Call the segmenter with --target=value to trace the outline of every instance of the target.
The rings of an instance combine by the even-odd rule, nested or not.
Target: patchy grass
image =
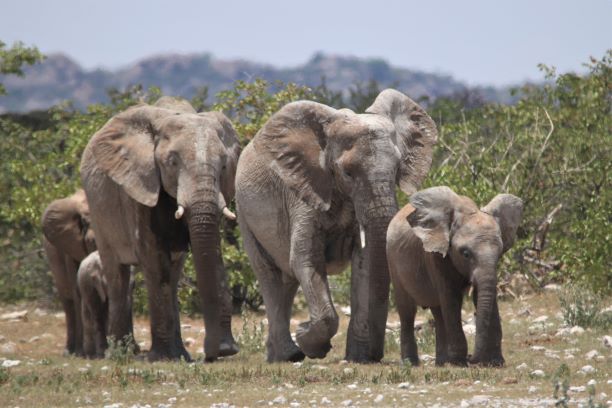
[[[588,406],[590,393],[594,405],[612,399],[611,370],[611,350],[603,345],[602,336],[609,333],[596,328],[555,336],[564,320],[557,295],[548,293],[516,301],[501,301],[500,306],[503,320],[506,367],[501,369],[474,367],[434,367],[429,361],[418,368],[399,362],[398,316],[395,312],[390,313],[385,358],[381,364],[363,365],[346,363],[343,358],[348,318],[342,314],[340,327],[329,356],[322,360],[307,360],[301,364],[266,364],[264,352],[265,324],[262,314],[248,313],[234,319],[234,332],[244,347],[239,355],[211,364],[202,362],[203,325],[201,320],[182,317],[184,339],[192,356],[199,359],[196,363],[148,363],[132,359],[87,360],[62,356],[64,341],[64,319],[62,314],[38,310],[29,305],[0,308],[0,314],[19,309],[31,309],[25,319],[0,322],[0,362],[19,360],[17,365],[0,368],[0,406],[100,406],[122,403],[121,407],[139,406],[208,406],[224,402],[238,406],[276,405],[281,406],[318,406],[329,400],[329,406],[338,406],[346,399],[363,406],[414,406],[419,405],[459,406],[463,403],[475,404],[485,397],[488,404],[501,406],[531,404],[536,406],[581,403]],[[432,328],[426,323],[417,334],[421,357],[435,354],[435,336]],[[135,336],[143,350],[150,345],[147,319],[137,318]],[[420,311],[417,319],[427,322],[430,317],[429,311]],[[306,316],[300,312],[292,321],[292,328]],[[472,312],[466,301],[465,321],[470,320]],[[593,373],[582,374],[581,370],[586,365],[593,366]],[[468,336],[471,349],[474,336]]]

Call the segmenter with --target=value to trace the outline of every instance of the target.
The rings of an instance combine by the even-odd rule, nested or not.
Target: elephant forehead
[[[497,242],[498,240],[501,246],[501,232],[499,226],[493,217],[480,211],[466,216],[461,220],[454,236],[454,239],[464,241],[490,241]]]

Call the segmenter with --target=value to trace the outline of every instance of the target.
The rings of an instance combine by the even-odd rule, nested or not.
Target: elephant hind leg
[[[266,309],[266,313],[268,320],[268,337],[266,342],[268,362],[275,362],[290,361],[294,362],[303,360],[306,356],[295,343],[291,337],[290,330],[290,319],[293,302],[298,285],[297,281],[293,279],[283,281],[283,276],[281,270],[271,262],[265,251],[258,243],[246,225],[242,222],[241,227],[244,247],[249,257],[251,265],[259,282]]]
[[[418,350],[415,337],[415,330],[414,323],[417,310],[417,306],[413,299],[409,295],[398,289],[395,294],[397,308],[400,318],[401,327],[400,331],[401,351],[401,356],[402,360],[408,359],[413,366],[418,366],[419,364]]]
[[[435,324],[436,348],[436,365],[441,366],[449,361],[448,352],[448,344],[445,324],[442,312],[440,307],[432,307],[431,311],[434,317]]]

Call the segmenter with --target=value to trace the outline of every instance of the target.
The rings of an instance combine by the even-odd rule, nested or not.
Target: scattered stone
[[[343,369],[343,373],[346,375],[352,375],[354,373],[354,369],[349,367],[347,367]]]
[[[584,374],[590,374],[595,372],[596,370],[593,366],[589,365],[584,365],[579,371],[579,373]]]
[[[38,308],[36,308],[33,313],[37,316],[39,317],[43,317],[48,315],[48,312],[42,309]]]
[[[347,385],[347,388],[353,390],[357,389],[357,384],[351,384]]]
[[[120,403],[115,403],[106,405],[102,406],[105,408],[118,408],[122,407],[122,404]]]
[[[539,369],[531,372],[530,374],[535,377],[544,377],[545,375],[544,371]]]
[[[280,395],[272,400],[272,403],[275,404],[279,404],[281,405],[286,404],[287,400],[284,396]]]
[[[588,381],[587,384],[589,386],[595,386],[597,383],[598,382],[594,379],[592,379]]]
[[[469,380],[465,379],[459,379],[454,382],[455,387],[456,386],[465,387],[471,385],[471,383]]]
[[[296,401],[292,401],[289,405],[292,407],[300,407],[301,404],[300,403]]]
[[[566,337],[570,335],[571,333],[571,329],[567,327],[562,328],[558,329],[555,335],[555,337]]]
[[[301,362],[295,362],[294,364],[293,362],[293,367],[299,368],[304,364]]]
[[[324,396],[324,397],[321,398],[321,404],[324,405],[328,405],[332,403],[331,400]]]
[[[189,347],[193,345],[196,341],[195,339],[191,337],[187,337],[183,342],[186,347]]]
[[[8,359],[3,361],[1,366],[5,368],[8,368],[16,366],[20,364],[22,362],[19,360],[10,360]]]
[[[538,387],[534,386],[530,386],[528,390],[529,395],[530,394],[535,393],[538,389]]]
[[[556,359],[560,359],[560,356],[556,353],[558,353],[558,351],[550,350],[546,350],[545,353],[544,353],[547,358]]]
[[[351,406],[353,405],[353,401],[349,399],[347,400],[345,400],[340,403],[340,405],[345,406]]]
[[[37,342],[42,338],[39,336],[34,336],[29,339],[29,343],[32,343]]]
[[[392,321],[394,322],[389,321],[386,325],[386,328],[392,330],[396,330],[400,328],[401,326],[401,322],[397,321]]]
[[[517,315],[522,317],[526,317],[531,315],[531,312],[529,308],[527,307],[526,307],[522,309],[517,313]]]
[[[466,408],[470,406],[470,403],[468,401],[464,400],[462,400],[460,404],[460,407],[462,408]]]
[[[602,338],[603,345],[606,347],[611,348],[612,348],[612,336],[606,335]]]
[[[585,358],[588,360],[592,360],[596,358],[599,354],[597,350],[593,349],[585,354]]]
[[[16,352],[16,344],[13,342],[10,341],[6,343],[1,345],[0,348],[0,352],[7,354],[12,354]]]
[[[408,389],[410,385],[410,383],[408,382],[403,382],[398,384],[398,388],[403,389]]]
[[[340,365],[344,365],[348,364],[348,361],[346,360],[340,360],[338,364]]]
[[[536,318],[531,322],[535,323],[543,323],[547,321],[548,320],[548,316],[546,315],[542,315]]]
[[[533,345],[535,346],[531,346],[531,350],[536,351],[542,351],[546,350],[546,348],[542,346]]]
[[[472,404],[477,404],[479,405],[488,403],[491,396],[487,395],[476,395],[469,401],[471,405]]]
[[[312,367],[313,369],[317,369],[322,371],[330,369],[326,366],[320,365],[313,365]]]
[[[505,384],[516,384],[518,383],[518,379],[515,377],[506,377],[502,379],[502,383]]]
[[[435,357],[427,354],[423,354],[421,358],[422,361],[426,363],[435,360]]]
[[[545,285],[543,289],[546,291],[550,291],[555,292],[560,290],[561,288],[562,287],[558,284],[552,283]]]
[[[583,334],[585,330],[581,327],[579,326],[575,326],[570,329],[570,334],[575,335],[579,335]]]
[[[528,365],[525,363],[523,363],[521,364],[517,366],[516,365],[516,369],[521,371],[526,370],[528,369]]]
[[[108,366],[104,366],[100,368],[101,369],[99,370],[104,372],[109,370],[109,367]]]
[[[577,393],[586,391],[586,387],[584,386],[570,386],[569,389],[571,392],[575,392]]]
[[[346,316],[350,316],[351,314],[351,307],[349,306],[344,306],[340,307],[341,312]]]
[[[384,400],[384,396],[381,394],[379,394],[375,397],[374,402],[375,403],[377,404],[380,403]]]
[[[22,311],[18,311],[6,313],[0,315],[0,320],[22,320],[26,321],[28,312],[27,310],[20,310]]]
[[[465,324],[467,325],[463,325],[463,330],[466,335],[474,335],[476,332],[476,326],[473,324]]]

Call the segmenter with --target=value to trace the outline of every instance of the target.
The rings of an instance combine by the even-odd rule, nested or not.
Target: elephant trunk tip
[[[181,219],[183,215],[185,210],[183,206],[179,205],[175,213],[175,219],[179,220],[180,219]]]

